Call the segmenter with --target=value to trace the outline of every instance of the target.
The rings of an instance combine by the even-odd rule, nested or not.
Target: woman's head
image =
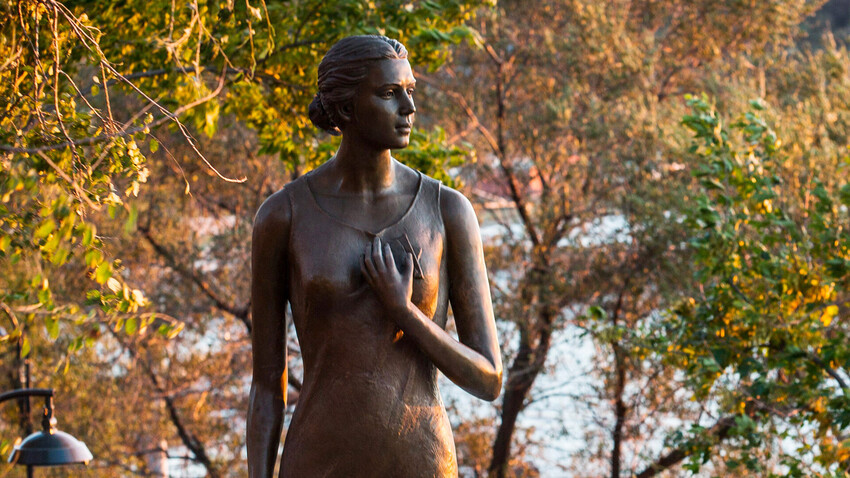
[[[309,107],[309,116],[314,125],[334,135],[339,135],[341,120],[337,109],[351,102],[361,81],[368,75],[370,66],[377,61],[389,59],[407,59],[407,50],[400,42],[383,36],[374,35],[349,36],[334,44],[324,57],[318,68],[318,92]]]

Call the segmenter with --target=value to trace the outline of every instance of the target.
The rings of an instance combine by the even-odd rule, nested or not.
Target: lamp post
[[[15,447],[8,462],[27,466],[27,478],[33,477],[33,466],[53,466],[78,463],[87,464],[93,457],[86,445],[67,433],[61,432],[55,428],[56,420],[53,415],[53,399],[54,391],[50,389],[42,389],[26,388],[0,394],[0,403],[12,399],[25,397],[38,396],[46,398],[42,420],[42,430],[31,434]]]

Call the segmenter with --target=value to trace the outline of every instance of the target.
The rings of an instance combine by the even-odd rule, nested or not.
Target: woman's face
[[[362,141],[376,149],[397,149],[406,147],[409,143],[409,138],[414,118],[415,108],[412,95],[415,87],[415,81],[409,62],[405,59],[389,59],[376,62],[370,68],[366,77],[359,85],[351,106],[351,121],[343,134],[354,134]]]

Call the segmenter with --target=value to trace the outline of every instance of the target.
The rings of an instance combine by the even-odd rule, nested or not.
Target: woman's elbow
[[[492,378],[488,396],[484,399],[491,402],[497,399],[501,395],[503,372],[501,366],[496,368]]]
[[[501,367],[496,367],[483,375],[480,385],[476,390],[472,392],[477,398],[491,402],[497,399],[501,395],[502,381],[502,371]]]

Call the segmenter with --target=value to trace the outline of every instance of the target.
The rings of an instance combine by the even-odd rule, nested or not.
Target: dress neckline
[[[344,220],[339,218],[322,207],[318,200],[311,184],[311,180],[312,171],[304,176],[304,180],[311,199],[316,208],[323,214],[332,220],[344,226],[361,232],[373,237],[381,235],[385,231],[402,222],[411,212],[419,199],[424,182],[423,175],[420,171],[414,170],[418,176],[418,181],[415,195],[406,209],[398,218],[381,228],[376,233],[361,227],[350,223]]]

